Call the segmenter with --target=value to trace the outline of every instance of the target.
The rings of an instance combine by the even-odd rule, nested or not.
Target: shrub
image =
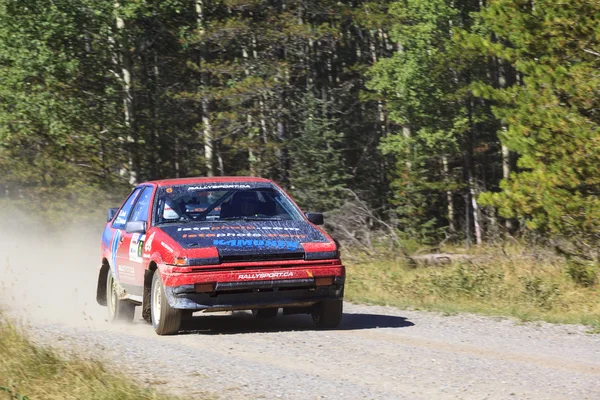
[[[592,287],[597,283],[598,279],[598,268],[597,264],[588,262],[582,262],[574,260],[570,260],[566,263],[565,271],[570,278],[578,285],[585,287]]]

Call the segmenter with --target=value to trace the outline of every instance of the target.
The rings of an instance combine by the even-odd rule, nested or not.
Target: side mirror
[[[311,213],[309,212],[305,214],[308,220],[312,223],[316,225],[323,225],[324,223],[324,219],[323,214],[319,213]]]
[[[108,222],[112,221],[117,212],[118,212],[119,208],[118,207],[116,208],[110,208],[108,209],[107,218],[107,222]]]
[[[142,234],[146,232],[146,222],[144,221],[131,221],[126,224],[125,229],[126,233],[142,233]]]

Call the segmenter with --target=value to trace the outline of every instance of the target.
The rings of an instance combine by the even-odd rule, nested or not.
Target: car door
[[[134,207],[144,187],[137,187],[131,194],[121,208],[111,227],[116,230],[111,251],[112,266],[116,279],[121,285],[134,284],[135,280],[135,275],[126,262],[129,257],[129,246],[131,239],[131,234],[127,234],[125,230],[125,226],[131,215]]]
[[[135,286],[134,291],[139,291],[143,287],[145,268],[145,261],[143,257],[143,251],[146,235],[142,233],[125,233],[123,244],[123,258],[121,264],[126,269],[128,274],[132,274],[133,278],[129,283]],[[152,202],[154,188],[151,186],[145,186],[128,219],[128,222],[139,221],[146,222],[146,227],[149,227],[149,215]]]

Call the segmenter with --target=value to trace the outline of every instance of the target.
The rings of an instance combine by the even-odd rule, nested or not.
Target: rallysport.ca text
[[[269,278],[271,279],[276,278],[280,278],[293,277],[293,272],[287,271],[283,272],[261,273],[246,274],[242,274],[238,275],[238,279],[240,280],[249,279],[260,279]]]

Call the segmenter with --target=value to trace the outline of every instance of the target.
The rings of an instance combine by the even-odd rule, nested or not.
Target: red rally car
[[[267,179],[248,177],[219,177],[215,178],[190,178],[154,181],[141,184],[134,189],[120,208],[110,209],[101,242],[102,260],[98,275],[97,302],[108,307],[109,320],[132,320],[136,306],[141,305],[143,318],[151,323],[158,335],[175,334],[180,329],[182,317],[197,311],[251,310],[259,318],[275,317],[282,306],[284,314],[310,313],[318,328],[335,328],[341,321],[342,315],[345,272],[336,243],[330,236],[317,226],[323,223],[323,214],[304,213],[278,185]]]

